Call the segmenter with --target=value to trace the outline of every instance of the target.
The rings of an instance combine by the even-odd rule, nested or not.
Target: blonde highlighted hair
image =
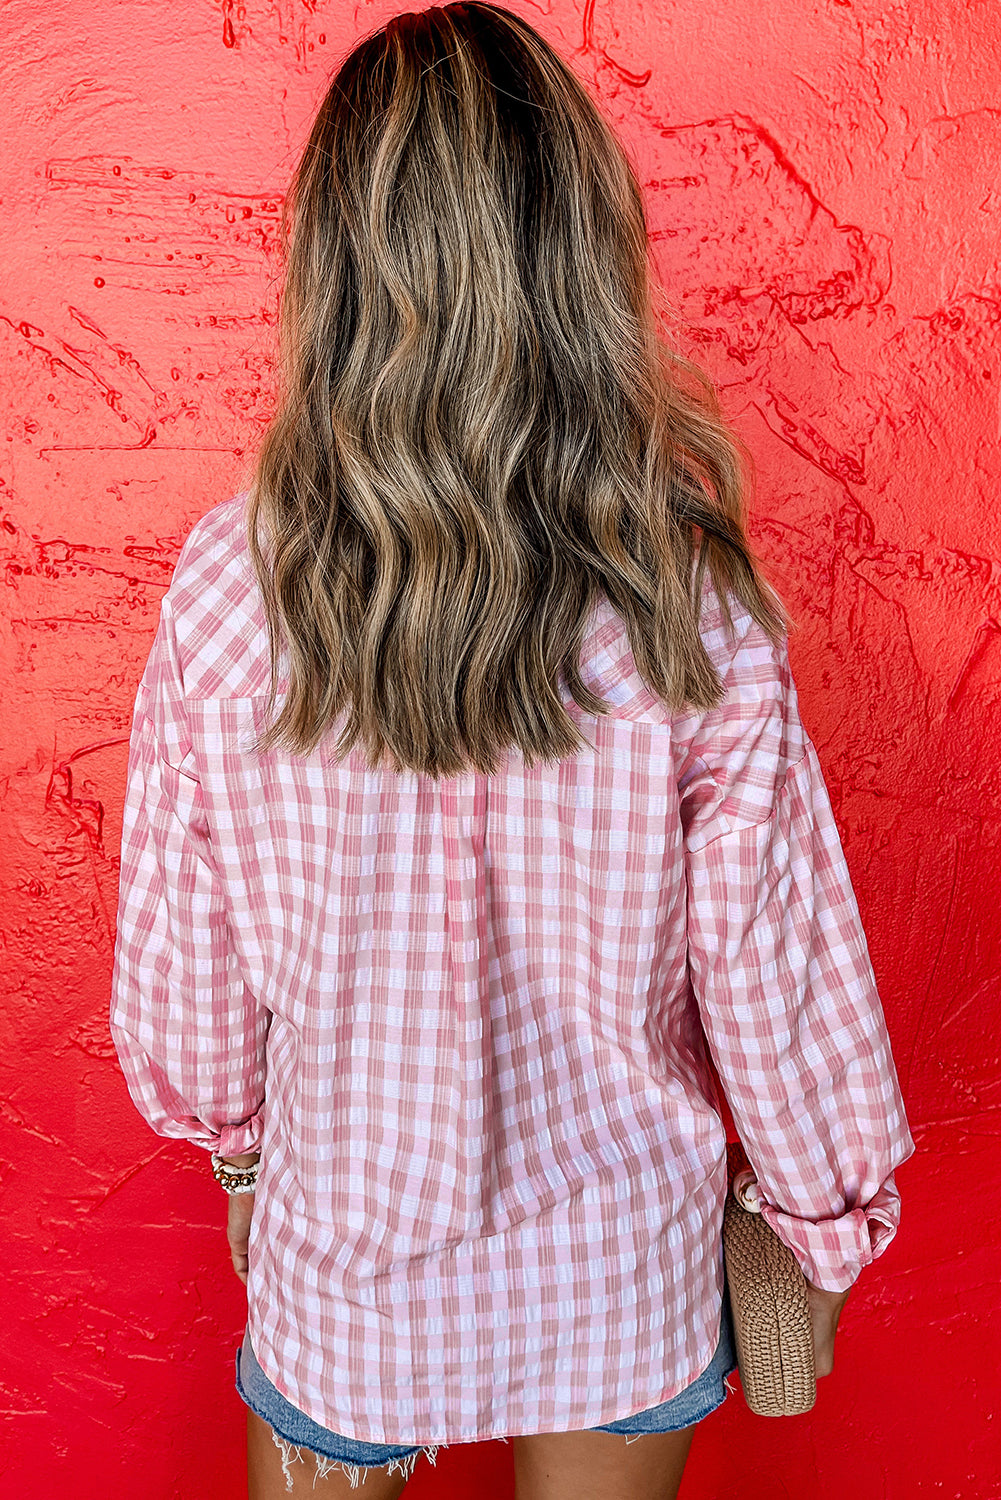
[[[336,756],[360,744],[369,762],[437,777],[496,770],[501,753],[516,745],[529,763],[574,755],[585,743],[562,701],[560,679],[585,713],[608,711],[580,678],[580,653],[589,612],[602,592],[625,621],[638,672],[668,706],[712,707],[723,691],[699,633],[699,605],[706,568],[726,609],[731,593],[774,639],[786,624],[780,601],[759,574],[745,535],[743,450],[726,428],[709,378],[666,345],[652,306],[646,221],[639,187],[622,148],[574,74],[531,25],[498,6],[470,2],[399,15],[348,55],[320,106],[284,206],[282,239],[287,261],[280,320],[283,389],[252,474],[248,539],[265,606],[271,644],[271,693],[259,750],[277,744],[306,755],[343,714]],[[274,718],[283,650],[287,682],[282,708]]]

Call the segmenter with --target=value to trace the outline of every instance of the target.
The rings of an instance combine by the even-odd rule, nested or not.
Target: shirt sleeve
[[[186,722],[184,695],[169,594],[162,600],[159,626],[137,694],[129,747],[110,1018],[110,1029],[131,1098],[154,1131],[230,1157],[260,1149],[266,1070],[265,1048],[270,1015],[242,979]]]
[[[847,1290],[865,1266],[884,1252],[898,1229],[901,1204],[893,1173],[914,1151],[863,927],[817,753],[801,722],[785,637],[778,646],[747,619],[733,654],[718,661],[727,694],[716,710],[679,724],[678,749],[687,879],[689,971],[707,1042],[758,1186],[763,1218],[792,1251],[808,1280],[829,1291]]]

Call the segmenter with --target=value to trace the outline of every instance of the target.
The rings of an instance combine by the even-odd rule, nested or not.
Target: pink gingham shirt
[[[529,770],[513,749],[498,773],[441,779],[369,770],[355,751],[341,765],[275,750],[255,760],[246,741],[262,724],[268,678],[267,632],[244,534],[243,494],[204,514],[183,545],[137,695],[129,758],[110,1025],[132,1099],[155,1132],[225,1154],[263,1152],[249,1247],[248,1320],[257,1359],[280,1392],[316,1422],[359,1441],[432,1444],[594,1427],[670,1399],[709,1364],[720,1330],[725,1141],[704,1035],[760,1186],[766,1219],[816,1284],[841,1291],[890,1243],[900,1218],[893,1170],[914,1151],[858,911],[817,756],[800,720],[788,659],[738,605],[733,639],[707,586],[701,629],[727,689],[717,710],[669,713],[637,675],[623,622],[602,599],[589,623],[582,659],[584,680],[610,704],[609,716],[589,716],[563,695],[591,745],[576,757]]]

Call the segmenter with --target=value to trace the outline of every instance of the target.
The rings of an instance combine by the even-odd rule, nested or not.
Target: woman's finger
[[[248,1253],[250,1228],[253,1214],[255,1194],[251,1193],[230,1195],[228,1213],[227,1234],[234,1270],[241,1281],[246,1285],[249,1271],[249,1258]]]

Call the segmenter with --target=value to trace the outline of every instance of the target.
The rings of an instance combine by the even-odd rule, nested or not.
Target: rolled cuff
[[[245,1123],[226,1125],[220,1129],[216,1143],[209,1148],[222,1157],[236,1156],[260,1151],[263,1132],[263,1104]]]
[[[216,1129],[197,1116],[146,1116],[155,1133],[165,1137],[186,1140],[205,1151],[228,1157],[260,1152],[263,1133],[263,1103],[255,1113],[242,1122],[221,1125]]]
[[[856,1208],[838,1217],[813,1221],[791,1215],[762,1199],[761,1213],[764,1220],[794,1255],[807,1279],[820,1289],[838,1292],[849,1290],[864,1268],[885,1251],[899,1227],[900,1198],[891,1174],[866,1206]]]

